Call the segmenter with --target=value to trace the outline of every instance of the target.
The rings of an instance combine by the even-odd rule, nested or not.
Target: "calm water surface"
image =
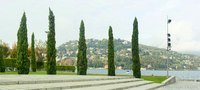
[[[172,76],[176,76],[177,78],[184,79],[199,79],[200,81],[200,71],[169,71],[169,75]],[[166,76],[167,72],[163,70],[164,71],[160,70],[143,70],[145,71],[141,71],[142,75],[147,75],[162,76]],[[90,69],[89,68],[88,73],[93,74],[107,74],[107,70],[105,69]],[[116,70],[116,74],[121,75],[132,75],[132,70]]]

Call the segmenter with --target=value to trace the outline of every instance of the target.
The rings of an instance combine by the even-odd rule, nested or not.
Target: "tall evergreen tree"
[[[55,43],[56,45],[55,36],[55,17],[51,9],[49,9],[49,18],[48,16],[49,22],[49,29],[48,34],[47,38],[48,36],[47,41],[47,74],[56,74],[56,52]]]
[[[138,39],[138,22],[136,16],[134,22],[133,27],[132,42],[132,56],[133,66],[132,64],[133,76],[136,78],[141,78],[141,74],[140,67],[141,67],[140,62],[139,52]]]
[[[86,51],[87,49],[85,37],[85,29],[83,20],[82,19],[80,27],[80,31],[79,35],[81,35],[79,37],[78,48],[77,63],[77,74],[80,75],[86,75],[87,73],[87,58],[86,54],[87,56]]]
[[[18,74],[27,74],[29,73],[30,63],[29,59],[28,58],[28,44],[27,31],[26,18],[25,11],[22,17],[19,29],[17,35],[18,40],[17,43],[17,64]]]
[[[115,70],[114,57],[114,48],[113,37],[112,28],[110,25],[109,30],[109,34],[108,32],[109,37],[108,42],[108,76],[115,76]]]
[[[36,64],[35,51],[35,43],[34,39],[35,41],[34,37],[34,33],[32,33],[31,44],[31,68],[33,72],[36,72]]]
[[[3,58],[3,47],[4,46],[0,45],[0,72],[5,72],[5,66]],[[0,42],[0,44],[1,44],[1,43]]]

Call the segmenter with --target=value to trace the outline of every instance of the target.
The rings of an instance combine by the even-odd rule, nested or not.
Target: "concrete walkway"
[[[192,81],[187,81],[177,80],[177,82],[173,84],[169,85],[156,89],[157,90],[200,90],[200,82]]]
[[[154,83],[150,81],[145,81],[141,79],[131,78],[133,77],[121,76],[113,76],[115,77],[107,76],[87,76],[69,75],[0,75],[0,90],[44,90],[94,90],[92,89],[99,90],[125,90],[123,89],[132,90],[144,90],[156,88],[161,86],[161,84]]]

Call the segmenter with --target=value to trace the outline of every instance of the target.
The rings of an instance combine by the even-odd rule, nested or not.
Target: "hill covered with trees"
[[[166,49],[158,48],[144,45],[140,44],[139,47],[139,52],[140,56],[141,66],[144,69],[164,70],[166,69],[166,65],[167,55],[169,55],[169,65],[170,69],[175,70],[197,70],[200,65],[200,57],[198,56],[188,54],[184,54],[173,51],[167,52]],[[107,53],[108,40],[106,39],[99,40],[93,39],[88,39],[86,40],[87,48],[88,67],[96,68],[100,68],[107,67]],[[119,39],[115,39],[114,42],[115,59],[115,63],[116,67],[124,69],[131,69],[132,62],[131,59],[131,42],[125,40]],[[70,59],[74,62],[76,62],[78,49],[78,42],[79,41],[75,40],[74,41],[70,41],[65,43],[61,45],[57,48],[57,58],[60,62],[63,60]],[[73,63],[74,65],[77,63]]]

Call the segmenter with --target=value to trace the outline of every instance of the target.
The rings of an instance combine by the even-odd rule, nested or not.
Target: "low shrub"
[[[4,58],[4,63],[5,67],[10,67],[15,68],[16,66],[16,58]]]
[[[16,58],[6,58],[2,59],[4,60],[4,65],[6,69],[6,70],[10,71],[14,71],[14,70],[16,67]]]
[[[75,68],[76,70],[75,66],[56,66],[58,72],[59,71],[68,71],[75,72]]]

